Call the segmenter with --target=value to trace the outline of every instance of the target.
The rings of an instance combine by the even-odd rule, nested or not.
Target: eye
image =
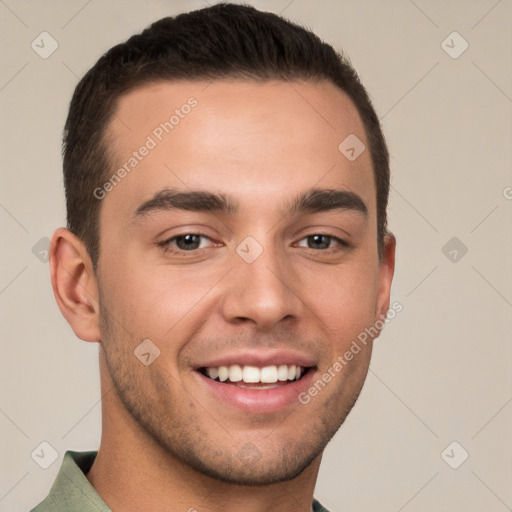
[[[160,244],[166,248],[172,248],[177,249],[183,251],[192,251],[203,248],[209,246],[212,242],[210,238],[204,235],[198,234],[188,233],[181,235],[175,236],[165,241]]]
[[[319,234],[313,234],[315,235],[310,235],[300,240],[298,244],[299,247],[305,247],[313,249],[321,250],[330,249],[334,247],[339,245],[346,246],[347,244],[342,240],[338,238],[329,235]]]

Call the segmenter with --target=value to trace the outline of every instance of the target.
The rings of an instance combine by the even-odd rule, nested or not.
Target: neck
[[[195,511],[208,512],[228,512],[242,510],[246,512],[294,512],[298,510],[310,510],[321,457],[317,457],[300,475],[289,481],[262,486],[242,486],[218,480],[195,470],[161,447],[130,415],[120,401],[110,377],[102,367],[101,376],[104,397],[102,403],[103,426],[101,443],[95,462],[86,477],[110,509],[126,512],[149,510],[153,512]]]

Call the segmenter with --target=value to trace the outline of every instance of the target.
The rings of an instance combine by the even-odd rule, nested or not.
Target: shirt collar
[[[91,468],[97,455],[97,451],[81,452],[67,451],[64,456],[60,470],[47,498],[31,512],[43,512],[56,509],[61,510],[72,510],[75,512],[113,512],[100,497],[87,479],[86,475]],[[329,512],[318,501],[314,500],[312,506],[312,511],[317,512]]]
[[[62,464],[56,479],[46,499],[31,512],[43,512],[53,510],[72,510],[76,512],[111,512],[111,510],[99,496],[86,477],[97,455],[97,451],[83,452],[79,452],[67,451],[64,456]]]

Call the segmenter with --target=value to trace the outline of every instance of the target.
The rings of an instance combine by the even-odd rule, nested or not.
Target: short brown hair
[[[260,81],[273,80],[329,80],[346,93],[355,105],[364,124],[372,160],[377,194],[377,231],[379,251],[381,256],[387,221],[387,206],[389,191],[389,155],[379,121],[368,95],[356,72],[347,59],[311,32],[272,13],[262,12],[248,6],[222,3],[207,8],[162,19],[105,53],[79,82],[74,92],[65,126],[63,145],[63,164],[68,228],[84,241],[95,268],[99,257],[99,215],[101,203],[92,192],[108,179],[111,172],[108,149],[104,140],[106,129],[115,114],[118,98],[137,87],[157,81],[190,80],[237,78]]]

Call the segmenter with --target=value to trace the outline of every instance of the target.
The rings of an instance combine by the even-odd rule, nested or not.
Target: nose
[[[221,312],[225,321],[232,324],[238,324],[245,323],[250,324],[262,331],[268,331],[281,323],[299,318],[303,305],[293,288],[297,283],[297,279],[293,276],[293,272],[284,255],[279,255],[271,247],[264,249],[260,256],[250,264],[237,254],[234,255],[234,267],[227,277],[224,287],[221,303]]]

